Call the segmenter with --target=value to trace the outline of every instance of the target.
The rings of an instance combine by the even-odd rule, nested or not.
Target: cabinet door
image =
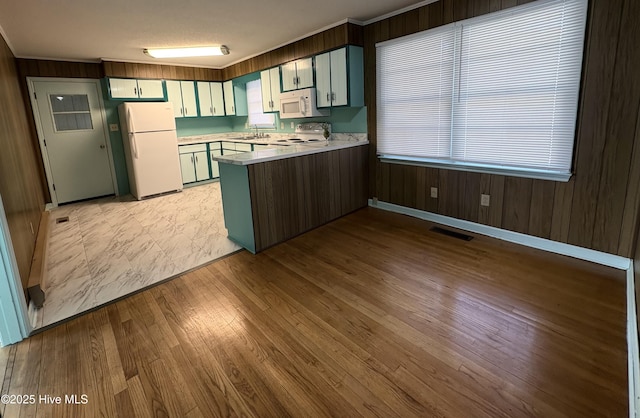
[[[174,116],[177,118],[183,117],[184,111],[183,107],[180,81],[171,80],[167,80],[166,83],[167,91],[167,95],[168,101],[172,103],[174,111]]]
[[[115,99],[138,98],[137,83],[135,79],[127,79],[109,78],[109,86],[110,94],[111,98]]]
[[[211,82],[210,87],[212,103],[213,112],[213,116],[225,116],[224,101],[222,83],[218,82]]]
[[[219,150],[220,149],[216,150],[215,149],[210,151],[210,155],[211,159],[210,161],[212,177],[213,179],[218,178],[219,178],[219,169],[218,162],[213,160],[213,157],[222,155],[221,151]]]
[[[269,70],[269,74],[271,89],[272,111],[278,111],[280,104],[280,70],[276,67]]]
[[[194,154],[190,153],[185,154],[180,154],[180,158],[181,170],[183,184],[191,183],[196,181],[195,163]]]
[[[243,152],[248,152],[252,151],[252,144],[248,143],[236,143],[235,147],[236,151]]]
[[[296,67],[298,83],[296,87],[298,89],[313,87],[313,61],[311,57],[302,59],[296,61]]]
[[[281,65],[282,83],[282,91],[288,91],[297,89],[297,83],[296,62],[294,61]]]
[[[199,105],[199,112],[200,116],[213,116],[213,111],[212,100],[209,82],[198,81],[196,84],[197,88],[198,99]]]
[[[195,83],[192,81],[182,81],[180,82],[182,94],[182,99],[184,111],[184,117],[198,117],[197,106],[195,88]]]
[[[260,74],[261,83],[262,105],[263,112],[269,112],[273,111],[273,107],[271,93],[271,89],[270,70],[263,70]]]
[[[225,110],[226,115],[235,115],[235,107],[234,92],[232,80],[230,80],[223,83],[224,96]]]
[[[209,170],[209,160],[207,151],[200,152],[194,153],[195,167],[196,181],[206,180],[210,179]]]
[[[138,93],[140,98],[151,99],[164,99],[164,93],[162,84],[162,80],[137,80],[138,89]]]
[[[331,80],[331,90],[332,106],[344,106],[348,104],[347,66],[346,47],[330,52]]]
[[[331,53],[325,53],[315,56],[316,84],[317,94],[316,99],[318,107],[327,107],[331,106],[331,62]]]

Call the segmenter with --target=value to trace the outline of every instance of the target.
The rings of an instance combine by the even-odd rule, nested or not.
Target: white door
[[[194,81],[181,81],[180,84],[181,85],[182,101],[184,109],[184,117],[196,117],[198,116],[196,100],[195,85]]]
[[[137,83],[135,79],[124,79],[112,78],[108,80],[112,99],[113,98],[125,99],[128,98],[138,98],[138,89]]]
[[[33,85],[39,122],[41,142],[44,146],[43,155],[48,161],[48,172],[49,180],[56,203],[64,203],[113,194],[115,193],[103,116],[101,109],[98,83],[91,81],[34,81]]]
[[[180,81],[170,80],[166,80],[165,84],[167,89],[167,100],[172,103],[174,112],[174,117],[176,118],[183,117],[184,113],[182,98],[181,86]]]
[[[326,53],[315,56],[316,79],[317,97],[316,99],[318,107],[331,107],[331,64],[330,53]]]
[[[234,92],[232,80],[230,80],[223,83],[224,96],[225,110],[226,115],[235,115],[235,107]]]
[[[209,82],[197,81],[197,90],[199,105],[199,112],[201,117],[209,116],[213,116],[213,107],[212,102],[211,91]]]
[[[217,82],[210,83],[211,99],[212,97],[213,115],[216,116],[225,116],[224,102],[224,98],[222,84],[223,83]]]
[[[135,184],[136,198],[140,199],[144,197],[166,192],[182,190],[181,172],[176,135],[176,131],[160,131],[158,132],[148,132],[129,135],[129,139],[133,151],[132,162]]]
[[[296,88],[299,89],[313,87],[313,61],[311,57],[302,59],[296,61],[297,84]]]
[[[342,48],[331,52],[331,80],[332,106],[342,106],[347,105],[348,101],[347,74],[347,67],[346,48]]]
[[[162,80],[137,80],[139,98],[158,99],[164,99],[164,93],[162,84]]]

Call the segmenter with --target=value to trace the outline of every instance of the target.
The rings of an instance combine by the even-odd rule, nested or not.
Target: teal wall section
[[[180,137],[196,135],[203,135],[208,134],[229,132],[232,131],[232,124],[231,117],[204,117],[202,118],[199,117],[195,118],[180,118],[176,119],[177,136]]]

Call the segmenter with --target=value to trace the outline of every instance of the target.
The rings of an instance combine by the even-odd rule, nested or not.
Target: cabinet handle
[[[196,155],[195,157],[195,161],[197,164],[198,160],[198,158]]]
[[[293,77],[293,85],[294,85],[298,84],[296,82],[296,77]]]
[[[233,113],[234,111],[235,113],[235,109],[233,105],[231,109]]]
[[[185,107],[184,110],[185,108],[185,115],[189,114],[188,113],[188,108]]]
[[[139,95],[142,96],[143,92],[142,93],[142,89],[140,86],[139,91]]]
[[[331,100],[330,99],[330,95],[331,94],[327,93],[327,101]]]
[[[134,88],[134,96],[137,96],[138,95],[137,88]]]
[[[213,116],[214,110],[214,108],[212,107],[210,107],[210,111]]]
[[[336,99],[336,95],[335,93],[331,93],[332,101],[335,101]]]
[[[184,111],[182,107],[180,110],[181,115],[184,115]]]
[[[192,154],[191,159],[192,164],[194,161],[194,157]]]

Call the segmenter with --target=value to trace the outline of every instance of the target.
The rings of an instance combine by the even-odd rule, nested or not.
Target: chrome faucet
[[[255,138],[258,138],[259,137],[259,133],[257,124],[255,125],[254,126],[256,131],[255,134]]]

